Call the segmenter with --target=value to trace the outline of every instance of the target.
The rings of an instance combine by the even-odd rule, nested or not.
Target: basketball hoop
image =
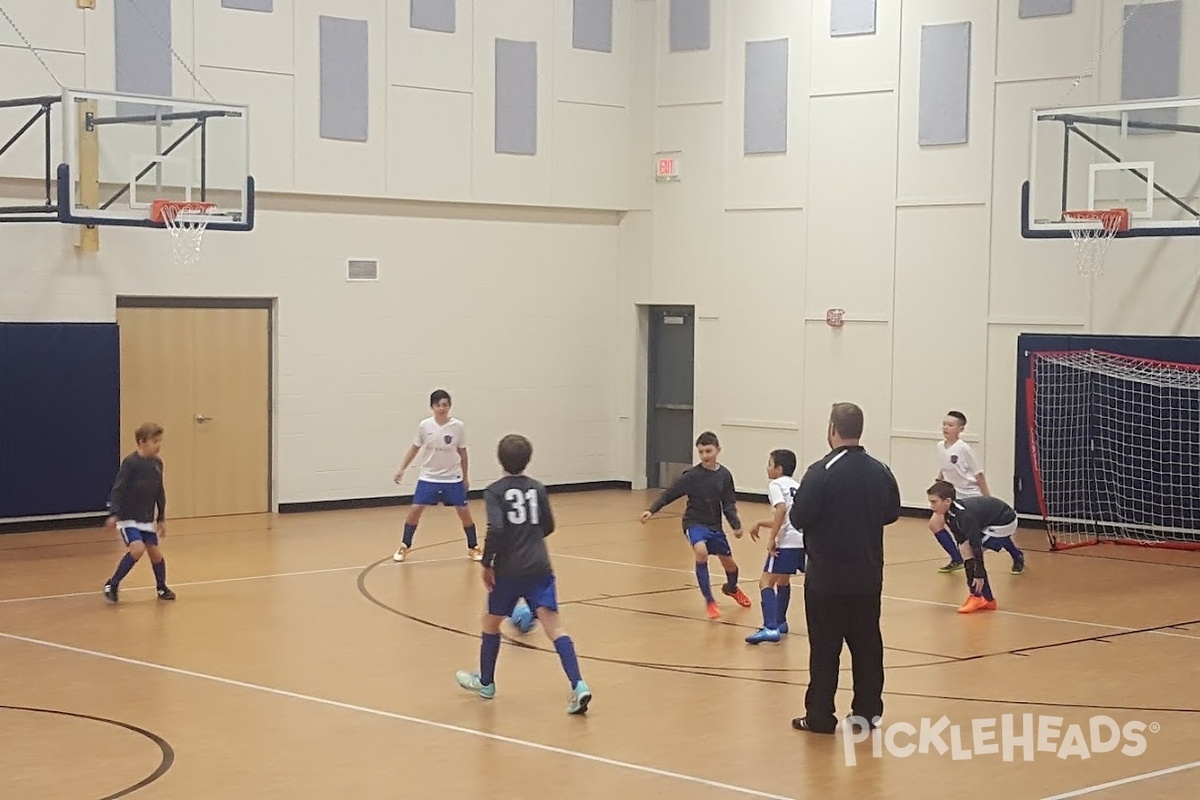
[[[215,207],[215,203],[186,201],[154,200],[151,206],[151,218],[156,222],[162,223],[170,232],[173,240],[175,261],[180,265],[187,266],[197,263],[200,258],[202,237],[212,217]]]
[[[1128,209],[1116,208],[1100,210],[1077,210],[1064,212],[1064,218],[1084,222],[1096,222],[1098,226],[1071,228],[1071,234],[1075,244],[1077,269],[1080,275],[1087,278],[1100,276],[1103,272],[1105,257],[1110,244],[1117,233],[1129,229],[1130,215]]]

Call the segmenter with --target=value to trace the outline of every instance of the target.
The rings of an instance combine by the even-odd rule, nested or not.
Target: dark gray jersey
[[[545,486],[530,477],[522,475],[508,475],[489,485],[484,493],[487,516],[487,528],[484,546],[483,566],[494,568],[497,577],[529,577],[554,574],[544,539],[554,531],[555,523]]]

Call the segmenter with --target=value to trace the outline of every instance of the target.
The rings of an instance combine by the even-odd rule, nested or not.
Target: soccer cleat
[[[105,597],[110,603],[118,603],[118,587],[114,586],[110,583],[106,583],[103,589],[103,593]]]
[[[965,569],[964,561],[951,561],[939,568],[939,573],[948,574]]]
[[[402,544],[392,557],[395,562],[401,562],[405,561],[409,548],[408,546]]]
[[[1011,569],[1011,574],[1016,575],[1020,575],[1024,573],[1025,569],[1025,561],[1023,558],[1015,561]]]
[[[483,553],[481,548],[477,547],[468,548],[468,556],[472,561],[479,562],[483,561]]]
[[[765,642],[777,643],[782,639],[779,631],[765,628],[761,628],[756,632],[746,637],[745,641],[750,644],[756,645]]]
[[[789,633],[789,627],[787,622],[783,622],[778,628],[778,633],[785,635]]]
[[[970,595],[957,612],[963,614],[972,613],[983,610],[996,610],[997,606],[995,599],[988,601],[980,596]]]
[[[158,599],[166,601],[173,601],[176,599],[176,595],[170,588],[165,587],[157,589]]]
[[[479,674],[466,671],[458,671],[456,674],[456,679],[459,685],[464,689],[475,692],[483,699],[494,699],[496,692],[496,688],[494,683],[487,685],[482,685]]]
[[[580,680],[575,686],[568,701],[567,713],[571,715],[579,715],[586,714],[592,697],[591,690],[584,681]]]
[[[722,586],[722,593],[732,598],[741,606],[747,608],[751,607],[751,599],[744,593],[740,587],[731,590],[728,585]]]
[[[719,607],[715,601],[707,603],[707,615],[710,620],[716,620],[720,618],[721,614]]]

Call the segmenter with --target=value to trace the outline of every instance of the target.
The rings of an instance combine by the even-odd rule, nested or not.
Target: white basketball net
[[[1076,212],[1067,212],[1065,217],[1079,221],[1096,221],[1100,223],[1099,227],[1086,227],[1072,228],[1071,233],[1075,247],[1077,272],[1083,277],[1088,278],[1100,277],[1103,273],[1106,255],[1110,245],[1118,231],[1122,226],[1123,217],[1118,213],[1106,213],[1099,217]]]
[[[212,217],[213,208],[180,207],[169,207],[163,210],[162,218],[173,239],[174,258],[177,264],[185,266],[193,265],[200,260],[202,237]]]

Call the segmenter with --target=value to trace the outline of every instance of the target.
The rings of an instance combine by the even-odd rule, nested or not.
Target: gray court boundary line
[[[1111,781],[1086,787],[1076,790],[1043,798],[1041,800],[1065,800],[1090,794],[1109,789],[1131,784],[1193,769],[1200,768],[1200,761],[1192,762]]]
[[[1071,624],[1124,632],[1135,632],[1143,630],[1139,628],[1040,615],[1000,609],[987,614],[1006,615],[1059,623]],[[694,570],[686,570],[678,568],[619,561],[567,554],[553,554],[555,558],[565,558],[603,563],[612,565],[688,574],[694,574]],[[931,600],[894,596],[885,594],[881,597],[886,600],[958,609],[959,604]],[[1147,635],[1156,635],[1189,640],[1200,642],[1200,636],[1195,636],[1158,630],[1146,631]]]
[[[64,644],[0,631],[0,638],[59,650],[234,687],[404,722],[517,746],[656,776],[673,779],[748,796],[773,800],[797,800],[793,798],[699,777],[554,746],[437,721],[290,691],[264,685],[247,682]]]

